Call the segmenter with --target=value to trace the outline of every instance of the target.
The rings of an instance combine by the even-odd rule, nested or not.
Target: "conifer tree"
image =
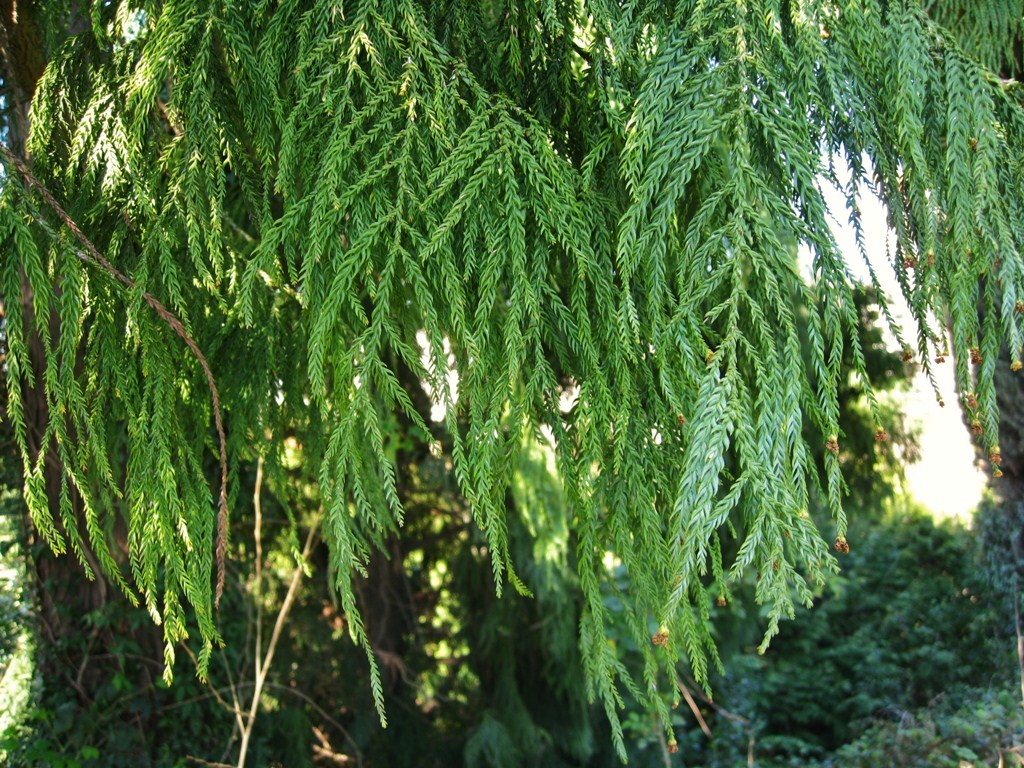
[[[905,355],[930,372],[936,358],[953,354],[959,391],[978,440],[992,457],[999,455],[993,375],[1004,342],[1019,370],[1024,308],[1024,114],[1019,83],[1023,11],[1019,0],[718,0],[356,1],[318,0],[59,2],[1,4],[5,132],[0,222],[7,419],[21,454],[28,507],[43,538],[144,603],[163,628],[169,662],[192,619],[198,627],[201,673],[218,638],[216,613],[239,465],[260,457],[272,478],[299,475],[317,494],[335,587],[353,639],[377,665],[355,601],[352,578],[405,519],[395,474],[396,418],[409,422],[413,439],[450,455],[451,472],[487,541],[495,588],[530,592],[510,553],[505,499],[526,435],[548,434],[572,522],[578,575],[584,598],[578,641],[590,696],[603,704],[621,746],[617,711],[626,690],[667,721],[679,661],[701,681],[716,658],[711,617],[737,575],[756,570],[770,637],[837,564],[831,549],[847,549],[837,396],[847,356],[874,404],[858,333],[851,263],[868,255],[838,250],[822,194],[841,163],[851,168],[846,212],[859,232],[858,193],[869,188],[886,203],[893,234],[887,256],[915,320],[908,329],[889,324]],[[646,660],[639,680],[628,673],[607,636],[607,558],[622,562],[629,584],[618,593],[627,627]],[[431,422],[403,372],[429,389],[445,416]],[[835,529],[819,530],[806,512],[812,499],[826,499]],[[126,526],[127,570],[111,542],[120,520]],[[286,509],[297,490],[282,480],[273,486]],[[810,253],[811,281],[796,266],[798,246]],[[293,467],[288,444],[302,446],[303,466]],[[888,436],[878,409],[877,439]]]

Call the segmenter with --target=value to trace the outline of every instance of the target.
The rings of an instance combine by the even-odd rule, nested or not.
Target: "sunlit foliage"
[[[624,689],[668,721],[677,661],[686,659],[701,682],[717,658],[709,617],[735,577],[752,571],[770,622],[764,642],[836,565],[830,549],[846,550],[838,397],[850,358],[885,441],[887,428],[867,380],[849,259],[834,242],[821,189],[842,162],[853,171],[844,192],[856,226],[858,192],[869,187],[887,203],[894,235],[888,254],[915,322],[891,333],[926,370],[950,351],[974,433],[997,454],[993,368],[1006,341],[1019,368],[1024,280],[1024,116],[1017,82],[1020,2],[929,3],[873,0],[434,2],[99,2],[71,20],[66,4],[45,2],[38,13],[49,62],[35,92],[25,152],[33,178],[7,153],[0,216],[9,418],[23,460],[26,499],[38,528],[56,551],[95,550],[102,572],[142,599],[165,629],[168,662],[192,615],[202,636],[201,668],[218,639],[211,577],[225,545],[216,498],[235,499],[239,463],[262,455],[280,504],[311,486],[321,506],[334,583],[352,638],[366,649],[378,710],[385,717],[375,657],[357,610],[353,579],[406,514],[395,478],[396,418],[409,421],[405,435],[450,455],[450,472],[485,538],[496,589],[532,589],[511,556],[505,501],[526,437],[548,429],[573,532],[574,557],[584,601],[578,636],[588,692],[603,704],[621,746],[617,712]],[[641,675],[630,675],[607,640],[607,558],[629,574],[620,614],[645,658]],[[26,425],[22,385],[42,387],[50,417],[39,439]],[[122,580],[106,538],[119,514],[127,520],[131,583]],[[445,416],[438,424],[415,405],[407,371],[434,391]],[[836,529],[820,532],[806,511],[813,498],[827,499]],[[47,496],[43,469],[54,460],[64,467],[59,487]],[[302,447],[303,466],[287,468],[286,439]],[[809,253],[810,281],[797,266],[799,248]],[[229,473],[226,491],[214,466],[222,454]]]

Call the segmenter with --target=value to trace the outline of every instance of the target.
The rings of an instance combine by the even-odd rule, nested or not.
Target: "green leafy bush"
[[[876,768],[883,765],[892,768],[975,768],[1017,765],[1024,755],[1024,712],[1019,701],[1010,692],[979,692],[976,699],[955,709],[939,707],[906,714],[897,721],[882,722],[872,727],[856,740],[840,749],[830,758],[820,763],[821,768]]]
[[[968,708],[979,698],[979,691],[1003,689],[1016,675],[1012,621],[1003,591],[991,582],[974,532],[952,521],[936,522],[906,501],[893,501],[888,514],[873,522],[861,522],[851,533],[851,552],[845,556],[843,572],[817,598],[815,607],[785,626],[763,657],[753,653],[756,636],[749,634],[725,661],[729,673],[715,682],[715,701],[731,715],[727,718],[708,705],[704,709],[715,737],[708,743],[690,719],[689,753],[716,767],[745,763],[751,747],[760,766],[801,766],[825,759],[836,750],[889,723],[932,722],[940,713]],[[754,607],[740,599],[728,610],[743,615]],[[742,615],[721,625],[725,632],[747,624]],[[928,714],[941,701],[943,709]]]

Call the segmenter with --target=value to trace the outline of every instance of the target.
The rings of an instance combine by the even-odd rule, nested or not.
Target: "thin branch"
[[[228,708],[235,714],[236,721],[221,758],[222,761],[227,759],[231,752],[236,733],[240,735],[244,730],[245,724],[239,696],[239,690],[236,684],[232,672],[222,646],[219,655],[226,674],[228,679],[229,687],[228,687],[232,700],[233,706]]]
[[[301,556],[302,560],[294,569],[286,595],[278,614],[262,664],[256,676],[252,698],[245,726],[242,732],[237,768],[244,768],[248,745],[258,710],[261,695],[285,622],[295,598],[304,572],[304,565],[313,549],[320,520],[319,517],[310,527]]]
[[[347,729],[312,698],[299,689],[272,682],[265,682],[264,688],[278,691],[298,698],[338,731],[349,745],[357,765],[361,768],[363,764],[362,756],[357,744]],[[203,694],[187,698],[161,707],[162,713],[212,698],[228,712],[237,717],[241,717],[245,714],[233,707],[221,695],[226,692],[236,695],[232,686],[218,688],[208,685],[208,692]],[[239,684],[241,688],[249,688],[254,686],[255,682],[246,681]]]
[[[218,510],[217,532],[215,548],[216,576],[215,606],[219,607],[224,583],[228,523],[227,480],[227,459],[226,440],[223,426],[219,394],[210,366],[194,339],[190,336],[179,319],[161,302],[148,292],[142,290],[142,297],[157,314],[184,342],[203,368],[211,394],[215,424],[219,441],[219,453],[221,476]],[[103,256],[61,206],[50,192],[26,167],[21,160],[6,147],[0,144],[0,151],[6,159],[22,176],[28,184],[36,190],[83,246],[89,259],[131,290],[137,289],[135,283],[115,267]]]
[[[684,673],[696,692],[698,697],[722,716],[745,725],[749,725],[749,720],[742,716],[727,710],[719,705],[706,695],[690,674]]]
[[[313,744],[313,751],[316,756],[314,759],[322,758],[338,765],[345,765],[352,759],[347,755],[335,752],[324,732],[315,726],[311,729],[319,744]]]
[[[660,755],[664,768],[671,768],[672,757],[668,742],[665,736],[664,729],[655,717],[656,724],[655,728],[658,738],[660,749]]]
[[[358,766],[362,768],[363,764],[361,753],[355,741],[346,729],[309,696],[298,689],[275,683],[266,683],[264,687],[273,689],[296,696],[308,705],[331,725],[340,732],[352,749]]]
[[[172,135],[176,137],[180,136],[180,131],[172,118],[171,114],[167,105],[163,99],[157,98],[157,105],[162,115],[166,121]]]
[[[682,681],[678,681],[678,686],[688,705],[698,722],[700,728],[707,738],[711,739],[713,735],[689,689]]]
[[[260,670],[260,660],[262,656],[262,623],[263,605],[262,582],[262,511],[261,496],[264,462],[262,454],[258,459],[256,473],[253,500],[255,516],[254,531],[255,569],[253,592],[256,613],[255,626],[255,651],[254,655],[255,673],[258,677]]]
[[[207,681],[206,685],[214,698],[225,710],[235,715],[241,729],[241,712],[238,703],[237,692],[233,682],[229,681],[229,685],[227,689],[231,694],[234,701],[234,707],[226,701],[221,695],[220,691]],[[198,660],[186,643],[182,642],[180,645],[192,661],[194,665],[198,668]],[[165,710],[182,704],[185,702],[177,702],[173,705],[169,705]],[[199,700],[206,697],[194,697],[194,700]]]
[[[218,762],[211,762],[188,754],[185,759],[197,765],[206,766],[213,768],[235,768],[229,764]]]
[[[574,39],[573,43],[573,47],[576,53],[592,67],[594,64],[594,57],[592,53],[581,46]]]
[[[1021,616],[1019,607],[1020,597],[1018,577],[1015,572],[1013,580],[1013,596],[1015,627],[1017,646],[1018,663],[1020,676],[1021,696],[1022,703],[1024,703],[1024,634],[1022,630]]]

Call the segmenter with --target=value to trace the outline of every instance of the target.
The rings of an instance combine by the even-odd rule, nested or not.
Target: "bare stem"
[[[683,695],[691,711],[697,720],[700,728],[704,734],[708,739],[712,739],[712,733],[689,689],[682,681],[678,681],[678,686],[680,691]]]
[[[260,455],[257,465],[253,498],[255,516],[254,533],[255,563],[255,572],[253,590],[253,598],[256,604],[255,639],[255,649],[254,658],[257,676],[260,670],[260,659],[262,655],[262,615],[263,611],[262,590],[262,516],[261,493],[264,463],[264,459]]]
[[[237,768],[244,768],[249,741],[258,711],[260,698],[285,622],[294,601],[303,573],[304,562],[308,559],[315,543],[320,520],[319,516],[311,526],[306,539],[301,556],[302,562],[298,563],[292,573],[291,580],[284,600],[278,614],[262,664],[258,669],[249,710],[242,733]]]
[[[1022,703],[1024,703],[1024,633],[1022,633],[1021,617],[1019,606],[1020,598],[1018,578],[1014,573],[1013,586],[1013,599],[1018,661],[1020,675],[1021,697]]]

